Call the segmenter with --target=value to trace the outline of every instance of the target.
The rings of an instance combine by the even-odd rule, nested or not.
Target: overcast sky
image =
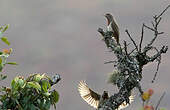
[[[113,71],[114,67],[110,64],[104,64],[105,61],[114,60],[115,58],[113,53],[109,53],[100,35],[96,30],[100,27],[105,28],[106,24],[106,20],[103,15],[108,12],[113,14],[120,27],[120,43],[124,40],[130,41],[124,31],[128,29],[136,41],[139,42],[141,27],[142,23],[150,24],[153,15],[160,13],[170,2],[169,0],[0,0],[0,24],[10,24],[10,27],[5,34],[8,38],[14,51],[9,60],[11,61],[15,61],[20,64],[17,66],[7,66],[3,71],[10,76],[3,83],[8,86],[10,85],[10,80],[17,75],[29,76],[30,73],[47,73],[51,76],[56,73],[60,73],[62,78],[61,82],[54,87],[59,91],[60,97],[59,103],[57,105],[57,110],[93,110],[93,108],[86,104],[81,98],[77,90],[77,85],[80,80],[86,80],[92,89],[101,94],[104,90],[108,90],[110,94],[117,92],[115,87],[106,83],[108,73]],[[147,65],[143,71],[144,76],[141,84],[145,91],[148,88],[153,88],[155,92],[152,100],[153,104],[156,104],[161,94],[166,90],[166,95],[162,101],[161,106],[166,108],[170,108],[169,101],[170,103],[170,88],[169,84],[170,73],[169,75],[170,67],[170,56],[169,51],[163,55],[162,60],[157,78],[154,84],[150,83],[156,69],[156,62]],[[163,17],[161,24],[159,27],[160,30],[166,33],[158,38],[154,45],[160,48],[163,45],[167,45],[170,40],[170,9]],[[126,110],[138,110],[141,106],[141,101],[136,94],[135,102]],[[153,37],[151,33],[147,32],[144,38],[144,44],[148,43],[151,38]],[[1,44],[1,48],[8,47],[2,44]]]

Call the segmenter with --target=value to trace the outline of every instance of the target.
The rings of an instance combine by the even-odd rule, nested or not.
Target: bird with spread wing
[[[105,101],[106,100],[109,98],[108,93],[107,91],[104,91],[102,95],[100,95],[89,88],[87,84],[86,85],[85,81],[80,81],[79,85],[78,86],[78,90],[80,94],[81,97],[90,105],[96,109],[100,108],[99,106],[103,104]],[[128,104],[131,103],[132,103],[134,99],[134,97],[132,94],[129,98],[129,103],[124,102],[119,106],[117,110],[120,110],[125,108],[130,105]]]

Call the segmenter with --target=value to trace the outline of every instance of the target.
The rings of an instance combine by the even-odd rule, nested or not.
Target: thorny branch
[[[117,57],[117,61],[111,61],[115,63],[116,63],[116,68],[119,72],[119,76],[116,80],[116,84],[119,89],[119,92],[113,95],[101,105],[100,104],[101,108],[98,109],[101,110],[114,110],[118,108],[118,106],[122,104],[122,102],[127,101],[125,102],[129,103],[129,98],[128,98],[131,94],[131,90],[135,88],[137,88],[142,95],[143,92],[140,83],[140,82],[142,78],[142,74],[143,66],[150,62],[152,62],[156,60],[158,60],[159,64],[158,62],[157,71],[158,71],[162,53],[166,53],[168,49],[168,46],[162,46],[162,47],[159,51],[156,47],[152,46],[154,42],[160,34],[163,34],[163,32],[159,32],[158,30],[158,26],[161,20],[162,20],[162,16],[165,12],[170,6],[170,5],[167,6],[165,10],[158,15],[156,15],[152,18],[155,20],[150,23],[152,23],[152,27],[150,27],[144,24],[142,25],[141,40],[140,38],[139,48],[136,43],[131,36],[128,31],[128,30],[125,31],[131,40],[134,45],[136,51],[132,50],[128,55],[127,49],[127,45],[125,40],[124,43],[124,47],[123,49],[119,43],[119,45],[115,43],[115,41],[112,37],[112,33],[109,31],[103,31],[103,29],[99,28],[98,31],[103,37],[105,43],[108,48],[112,50],[116,56]],[[154,36],[150,42],[145,46],[144,47],[142,51],[142,43],[144,35],[144,30],[147,29],[152,30],[150,31],[154,33]],[[151,50],[153,49],[157,50],[157,53],[156,54],[152,56],[148,56],[147,53],[147,52]],[[156,76],[155,74],[153,81],[155,80]]]

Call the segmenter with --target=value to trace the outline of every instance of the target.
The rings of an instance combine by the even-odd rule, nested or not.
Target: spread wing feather
[[[80,82],[78,86],[78,90],[80,94],[81,97],[90,105],[97,109],[98,105],[99,105],[99,101],[101,96],[95,92],[91,90],[85,82],[86,81],[80,81]]]
[[[123,102],[118,108],[117,110],[121,110],[129,106],[129,104],[125,102]],[[134,96],[132,94],[129,98],[129,103],[131,104],[134,100]]]

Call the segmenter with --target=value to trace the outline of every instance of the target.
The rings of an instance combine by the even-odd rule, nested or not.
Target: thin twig
[[[164,34],[164,32],[160,32],[157,34],[161,35],[159,34]]]
[[[133,49],[129,54],[129,55],[135,51],[137,49]]]
[[[151,41],[146,47],[150,47],[153,43],[155,41],[159,34],[163,34],[163,32],[161,32],[160,33],[158,32],[157,28],[162,18],[161,17],[164,14],[170,6],[169,4],[165,9],[161,12],[160,15],[157,16],[157,15],[156,15],[153,17],[154,18],[154,22],[153,21],[151,22],[152,23],[153,28],[150,27],[145,25],[144,25],[145,27],[154,32],[155,37]],[[154,24],[155,23],[155,24]],[[154,28],[154,29],[153,29]]]
[[[158,24],[156,18],[155,20],[155,25],[154,29],[148,26],[147,27],[144,23],[144,26],[154,32],[154,37],[151,41],[146,47],[150,47],[156,39],[158,36],[158,32],[157,28]],[[154,16],[154,18],[155,18],[155,17]]]
[[[137,51],[138,51],[138,48],[135,42],[132,38],[127,29],[125,31],[133,43]]]
[[[126,55],[128,55],[127,48],[127,44],[125,40],[124,42],[124,46]]]
[[[155,27],[154,23],[155,22],[151,21],[152,26]]]
[[[169,4],[162,12],[158,17],[157,15],[157,18],[161,17],[166,11],[170,6]]]
[[[126,43],[126,47],[127,47],[131,44],[129,42],[127,45]],[[124,47],[121,49],[124,50],[126,48]]]
[[[160,17],[157,23],[158,25],[162,19],[161,17]]]
[[[108,61],[104,62],[104,64],[113,63],[117,63],[117,61]]]
[[[156,32],[154,31],[157,31],[152,28],[144,24],[143,23],[144,27],[145,27],[149,29],[150,30]]]
[[[157,68],[153,78],[151,82],[154,83],[155,80],[158,72],[161,61],[161,56],[157,57],[160,58],[156,61],[158,61]],[[153,50],[154,48],[157,52],[158,53],[159,53],[158,49],[156,47],[152,47]]]
[[[152,80],[152,82],[153,84],[155,80],[158,72],[161,61],[158,61],[157,67],[156,71]]]
[[[142,26],[141,38],[139,46],[139,52],[141,52],[141,48],[143,39],[144,31],[144,23]]]
[[[161,101],[165,95],[165,92],[164,92],[158,101],[157,106],[156,104],[155,110],[157,110],[159,106]]]

